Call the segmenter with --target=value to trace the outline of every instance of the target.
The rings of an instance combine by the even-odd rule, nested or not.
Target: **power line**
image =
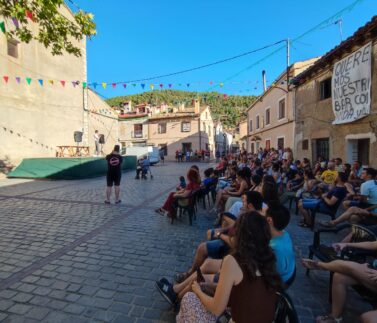
[[[68,2],[70,2],[74,7],[80,11],[84,11],[72,0],[68,0]]]
[[[334,24],[338,20],[346,13],[351,12],[357,5],[364,0],[356,0],[330,17],[319,23],[305,32],[301,34],[295,38],[294,38],[289,42],[292,44],[303,38],[307,35],[329,25],[330,23]],[[262,62],[279,52],[283,50],[287,46],[281,46],[269,54],[250,65],[240,71],[225,79],[224,82],[232,79],[258,65]],[[209,90],[213,89],[217,87],[217,85],[215,85],[211,87],[210,86]]]
[[[274,43],[270,44],[264,46],[244,53],[231,57],[224,59],[211,63],[180,71],[166,74],[149,77],[141,79],[125,81],[123,82],[115,82],[115,84],[137,82],[146,81],[172,76],[190,72],[220,64],[240,58],[263,50],[277,45],[283,42],[285,42],[285,40],[281,40]]]

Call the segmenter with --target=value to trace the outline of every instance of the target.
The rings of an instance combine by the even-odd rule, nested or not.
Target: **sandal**
[[[311,270],[316,269],[322,269],[319,266],[319,265],[318,261],[315,261],[311,259],[307,259],[303,258],[302,260],[301,258],[301,263],[304,268],[311,269]]]
[[[316,318],[316,323],[340,323],[344,320],[343,319],[342,317],[334,318],[333,316],[329,315],[324,315]]]

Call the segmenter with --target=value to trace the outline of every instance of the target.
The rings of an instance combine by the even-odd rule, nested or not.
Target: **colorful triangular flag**
[[[125,82],[123,85],[124,90],[125,88],[126,90],[127,85]]]
[[[29,77],[27,77],[26,80],[27,84],[30,85],[32,79]]]
[[[19,24],[18,20],[14,17],[11,18],[13,23],[17,29],[19,28]]]
[[[107,86],[107,83],[106,82],[102,82],[102,86],[105,90]]]
[[[163,88],[163,84],[162,83],[160,84],[159,85],[161,89]]]
[[[134,88],[135,87],[136,87],[137,84],[132,84]]]
[[[96,88],[98,85],[99,84],[95,82],[93,83],[92,84],[93,88],[96,89]]]
[[[83,89],[86,89],[87,87],[87,82],[83,82],[82,85],[83,85]]]
[[[65,83],[67,83],[63,80],[60,81],[60,82],[63,87],[65,87]]]
[[[52,80],[47,81],[49,82],[49,84],[53,85],[54,83],[54,81]]]
[[[172,84],[167,85],[170,87],[168,88],[172,88]]]
[[[142,89],[146,88],[145,87],[145,84],[141,84]]]
[[[16,80],[19,85],[21,81],[21,78],[19,77],[15,77]]]
[[[43,81],[44,83],[43,79],[38,79],[39,84],[42,86],[43,86]]]
[[[6,84],[7,82],[8,84],[9,77],[7,76],[3,76],[3,78]]]
[[[185,84],[188,86],[186,87],[190,87],[190,83]]]
[[[116,83],[112,83],[112,88],[114,88],[115,89],[117,85]]]
[[[222,81],[219,85],[221,86],[219,87],[223,87],[224,85],[224,83]]]
[[[151,91],[152,90],[154,89],[154,84],[150,84]]]
[[[6,31],[5,27],[5,23],[4,22],[0,22],[0,28],[3,33],[7,32]]]
[[[26,11],[26,17],[27,17],[31,20],[33,20],[33,13],[31,11],[27,10]]]

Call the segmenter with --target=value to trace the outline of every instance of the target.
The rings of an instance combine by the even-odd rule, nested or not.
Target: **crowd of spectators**
[[[224,313],[230,313],[232,322],[272,322],[274,318],[274,309],[276,302],[276,292],[285,290],[294,283],[296,272],[295,252],[290,236],[286,229],[292,219],[287,206],[292,200],[296,202],[300,218],[298,225],[309,232],[314,225],[325,228],[331,228],[345,222],[365,225],[377,234],[377,171],[370,167],[363,167],[357,160],[350,165],[337,158],[328,161],[321,157],[312,164],[309,159],[295,160],[291,149],[259,149],[256,154],[241,153],[222,156],[215,168],[206,168],[202,179],[198,166],[193,166],[188,170],[186,178],[180,178],[176,192],[170,193],[165,203],[155,212],[175,218],[178,203],[182,203],[182,196],[188,204],[192,198],[199,199],[211,194],[213,198],[213,206],[208,212],[215,220],[212,229],[208,230],[205,241],[198,243],[192,265],[183,273],[175,273],[173,282],[164,277],[155,283],[165,300],[179,308],[176,322],[214,322]],[[341,322],[348,286],[363,285],[372,292],[377,293],[377,260],[368,265],[341,260],[326,263],[304,258],[301,263],[305,268],[327,270],[335,273],[332,288],[333,303],[331,312],[317,318],[317,322]],[[312,211],[331,215],[339,214],[334,220],[313,223]],[[376,322],[377,311],[362,314],[362,322]],[[351,244],[348,235],[342,242],[333,244],[334,251],[338,251]],[[377,251],[377,244],[373,242],[360,242],[357,247]]]

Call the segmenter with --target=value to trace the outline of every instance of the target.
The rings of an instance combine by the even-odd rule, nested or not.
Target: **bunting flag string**
[[[76,81],[69,81],[72,85],[75,88],[79,87],[83,89],[91,88],[95,90],[100,84],[105,91],[110,84],[112,89],[120,88],[116,85],[121,84],[122,90],[127,90],[127,84],[135,88],[140,85],[142,91],[149,90],[153,91],[156,90],[171,89],[175,88],[179,89],[188,88],[195,90],[195,86],[198,86],[206,84],[216,84],[221,88],[225,88],[229,91],[234,91],[247,93],[257,90],[261,87],[261,82],[257,81],[242,81],[220,82],[208,81],[210,82],[201,82],[175,83],[160,83],[156,84],[136,83],[129,84],[125,83],[107,82],[96,83],[98,82],[89,83],[85,81],[74,80]],[[29,76],[25,77],[18,76],[10,77],[7,75],[3,75],[3,80],[5,84],[10,84],[11,80],[15,80],[18,85],[26,84],[30,86],[32,84],[33,78]],[[46,83],[51,86],[55,86],[59,85],[63,88],[65,88],[67,84],[67,80],[49,78],[47,79],[40,78],[36,80],[40,87],[44,87]],[[238,88],[243,85],[247,87],[243,91]],[[285,80],[279,84],[285,84]],[[276,86],[277,84],[273,83],[272,86]]]

